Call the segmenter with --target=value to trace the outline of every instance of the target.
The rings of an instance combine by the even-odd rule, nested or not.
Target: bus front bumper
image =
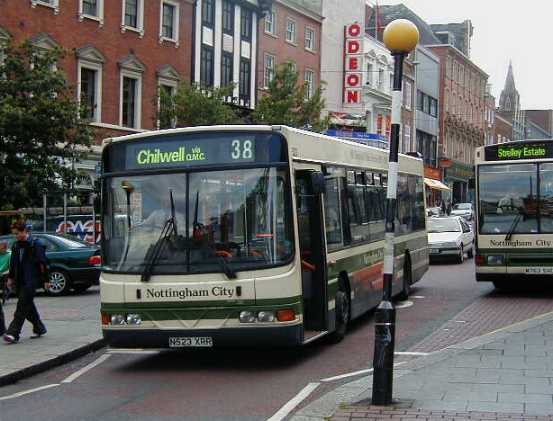
[[[524,278],[528,278],[537,280],[542,279],[551,282],[553,279],[553,267],[542,267],[536,266],[528,267],[492,266],[476,266],[476,280],[479,282],[489,282],[507,280],[511,280],[515,281]]]
[[[169,330],[147,329],[115,329],[103,328],[103,336],[108,346],[115,348],[135,349],[137,348],[176,349],[170,345],[170,341],[175,344],[174,338],[211,338],[212,347],[273,346],[287,347],[300,345],[303,341],[303,324],[298,325],[274,327],[253,327],[197,330]],[[194,344],[196,341],[185,340]],[[180,339],[181,343],[186,341]]]

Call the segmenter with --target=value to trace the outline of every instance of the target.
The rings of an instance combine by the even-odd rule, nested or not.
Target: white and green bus
[[[387,151],[331,137],[280,126],[215,126],[155,131],[105,140],[102,160],[103,268],[100,281],[103,336],[111,347],[123,348],[159,348],[264,345],[288,346],[304,344],[329,333],[335,341],[343,338],[349,321],[375,307],[382,299]],[[402,154],[400,161],[396,231],[394,295],[408,295],[410,287],[427,271],[428,259],[422,160]]]
[[[545,279],[550,281],[553,274],[553,141],[541,140],[537,141],[525,140],[481,147],[475,151],[477,201],[476,240],[476,281],[492,281],[497,288],[507,287],[515,283],[521,284]]]

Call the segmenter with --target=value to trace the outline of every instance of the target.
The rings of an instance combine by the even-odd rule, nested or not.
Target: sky
[[[521,96],[521,109],[553,109],[553,49],[551,40],[553,40],[553,0],[526,0],[522,1],[508,0],[378,0],[378,4],[394,4],[403,3],[428,23],[441,23],[460,22],[470,18],[474,27],[474,33],[471,42],[471,60],[489,75],[489,81],[492,85],[492,91],[498,105],[500,93],[504,86],[510,59],[512,61],[516,87]]]

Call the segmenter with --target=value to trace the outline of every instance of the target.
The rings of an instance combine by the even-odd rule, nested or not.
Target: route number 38
[[[253,144],[252,140],[233,140],[231,144],[231,155],[232,159],[237,160],[253,160]]]

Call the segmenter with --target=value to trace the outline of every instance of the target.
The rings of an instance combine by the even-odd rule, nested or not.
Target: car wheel
[[[49,279],[50,287],[44,290],[49,295],[54,296],[58,296],[66,294],[70,288],[70,279],[67,273],[60,269],[53,269],[49,275]]]
[[[464,261],[464,249],[462,244],[461,243],[459,250],[459,254],[457,258],[457,262],[460,264],[462,264]]]
[[[345,337],[347,329],[350,319],[350,297],[341,281],[340,284],[339,290],[336,294],[335,301],[335,316],[336,320],[335,331],[330,335],[329,339],[331,343],[337,343],[341,341]]]

